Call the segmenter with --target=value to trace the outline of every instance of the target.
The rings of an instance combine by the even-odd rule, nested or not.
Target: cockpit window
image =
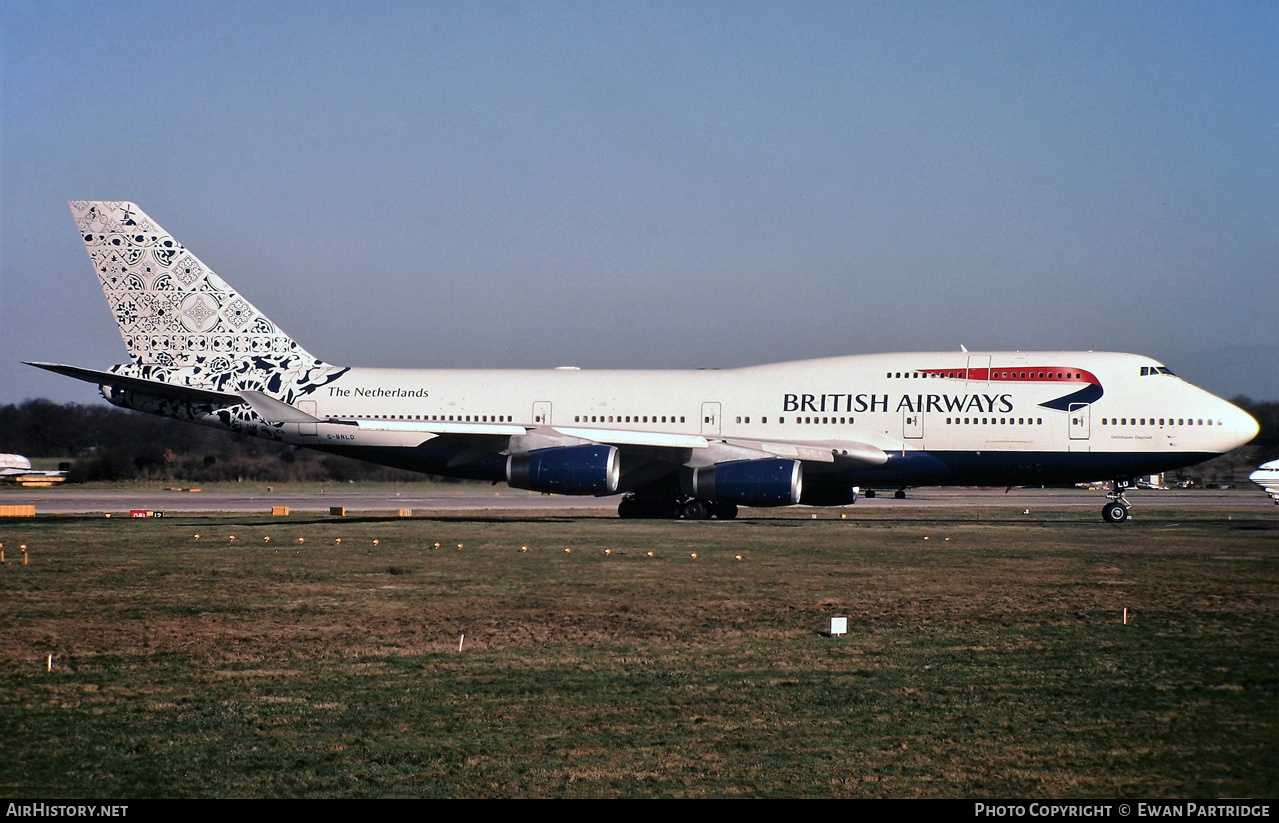
[[[1161,366],[1141,366],[1141,376],[1147,376],[1163,374],[1163,375],[1176,376],[1168,368]]]

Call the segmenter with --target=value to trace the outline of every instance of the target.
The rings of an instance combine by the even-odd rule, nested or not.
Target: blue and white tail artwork
[[[70,207],[132,362],[112,368],[111,373],[143,380],[228,394],[253,390],[291,405],[347,370],[321,362],[297,343],[133,203],[118,201],[71,201]],[[202,417],[198,395],[174,394],[166,397],[148,394],[144,384],[112,386],[111,402],[146,411],[179,412],[175,404],[188,406],[185,416]],[[245,406],[219,410],[215,421],[239,430],[261,428],[261,421]]]

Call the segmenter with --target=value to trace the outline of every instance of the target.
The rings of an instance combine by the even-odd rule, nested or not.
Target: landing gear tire
[[[710,518],[711,512],[707,505],[703,501],[697,500],[690,500],[683,505],[682,512],[684,518],[688,520],[705,520]]]
[[[1130,519],[1130,515],[1128,507],[1122,503],[1117,501],[1107,503],[1102,510],[1102,515],[1104,520],[1109,523],[1123,523]]]
[[[731,503],[718,503],[713,505],[712,509],[712,513],[717,519],[724,520],[731,520],[737,518],[739,510],[737,504]]]
[[[695,499],[680,500],[663,497],[639,497],[628,495],[618,504],[618,517],[624,519],[669,519],[706,520],[713,517],[723,520],[732,520],[738,516],[738,506],[733,503],[721,503]]]
[[[656,498],[639,498],[627,496],[619,503],[618,510],[619,519],[678,519],[681,513],[681,509],[675,502]]]
[[[864,496],[868,499],[874,499],[876,496],[876,491],[873,489],[868,489],[864,491]]]
[[[906,493],[905,489],[899,489],[894,492],[894,498],[900,500],[906,498]]]

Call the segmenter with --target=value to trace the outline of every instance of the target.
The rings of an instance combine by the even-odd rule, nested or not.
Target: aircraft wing
[[[357,424],[361,431],[397,431],[458,438],[470,435],[499,435],[514,436],[537,435],[548,446],[556,445],[556,440],[561,439],[567,443],[591,442],[622,447],[643,447],[657,449],[681,449],[723,451],[726,447],[740,454],[741,459],[775,457],[798,460],[809,463],[852,464],[863,466],[883,465],[889,457],[883,450],[865,443],[845,440],[792,442],[736,439],[710,439],[705,436],[619,429],[590,428],[575,426],[549,426],[532,429],[517,424],[374,420],[344,421]],[[544,447],[540,441],[536,447]]]
[[[812,469],[834,471],[883,465],[889,457],[882,449],[862,442],[847,440],[811,441],[781,441],[732,438],[720,439],[698,435],[574,426],[528,426],[506,423],[350,419],[344,420],[331,419],[327,422],[355,427],[360,432],[381,432],[419,435],[422,443],[432,439],[436,447],[471,447],[466,453],[471,458],[487,449],[507,453],[592,443],[615,446],[624,451],[642,449],[661,463],[662,450],[671,450],[672,462],[694,465],[725,461],[776,458],[802,461]],[[257,412],[272,420],[248,392],[243,392]]]
[[[774,441],[727,439],[725,443],[729,445],[756,449],[776,457],[799,460],[808,463],[844,464],[841,468],[849,465],[866,466],[877,466],[886,463],[889,457],[882,449],[859,441],[843,440],[808,441]]]

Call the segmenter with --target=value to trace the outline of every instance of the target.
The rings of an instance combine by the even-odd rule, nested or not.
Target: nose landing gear
[[[1125,493],[1133,484],[1131,479],[1114,479],[1112,486],[1112,491],[1107,494],[1110,501],[1102,508],[1102,518],[1109,523],[1122,523],[1131,520],[1130,505],[1125,498]]]

